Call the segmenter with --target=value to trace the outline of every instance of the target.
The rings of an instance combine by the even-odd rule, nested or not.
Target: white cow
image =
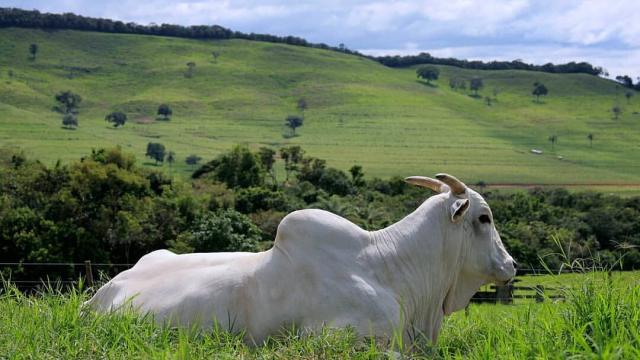
[[[489,282],[506,282],[515,275],[515,262],[505,249],[494,226],[490,208],[481,196],[450,175],[440,174],[435,178],[409,177],[406,182],[430,188],[441,193],[428,199],[415,211],[395,224],[378,231],[366,231],[347,220],[329,212],[311,209],[296,211],[286,216],[279,225],[273,249],[258,253],[201,253],[178,255],[166,250],[155,251],[141,258],[133,268],[121,273],[99,289],[87,305],[98,311],[107,312],[131,307],[141,313],[151,313],[157,321],[179,326],[211,327],[215,324],[232,331],[244,330],[246,342],[259,344],[285,327],[313,331],[325,326],[337,327],[352,326],[359,335],[387,339],[401,331],[407,342],[419,334],[435,342],[444,316],[465,307],[480,286]]]

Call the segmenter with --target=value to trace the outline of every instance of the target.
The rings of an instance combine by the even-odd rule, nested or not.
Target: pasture
[[[640,114],[640,96],[624,99],[624,90],[611,81],[584,74],[557,74],[523,71],[477,71],[439,65],[440,79],[430,86],[416,79],[415,68],[391,69],[367,59],[324,50],[241,40],[200,41],[186,39],[73,31],[50,31],[8,28],[0,31],[0,147],[17,147],[48,164],[76,159],[96,148],[118,145],[142,159],[148,142],[160,142],[176,154],[177,163],[162,168],[175,175],[188,176],[194,168],[183,163],[186,156],[196,154],[208,160],[240,142],[253,148],[301,145],[309,155],[326,159],[330,165],[345,170],[356,163],[363,166],[367,177],[443,173],[457,174],[470,184],[482,181],[491,184],[571,184],[635,194],[640,188]],[[61,128],[61,115],[53,111],[55,93],[67,89],[82,95],[76,131]],[[449,88],[450,78],[469,79],[477,75],[485,81],[477,99],[468,92]],[[295,105],[302,97],[307,103],[303,125],[294,137],[286,137],[285,116],[302,113]],[[123,128],[114,128],[103,120],[110,111],[124,111],[130,119]],[[542,81],[550,91],[538,104],[530,94],[534,81]],[[160,103],[168,103],[174,111],[170,121],[156,121],[156,109]],[[30,43],[39,43],[40,50],[36,61],[29,60],[28,49]],[[620,118],[615,121],[610,110],[617,103],[624,109]],[[191,77],[185,76],[188,61],[196,63]],[[531,154],[531,148],[544,150],[542,155]],[[551,135],[558,136],[554,146],[548,140]],[[212,59],[212,50],[221,53],[217,60]],[[484,102],[487,96],[493,98],[491,107]],[[586,136],[590,133],[594,135],[592,147]],[[622,189],[612,184],[627,184]]]
[[[304,359],[321,358],[388,358],[390,348],[414,358],[526,359],[537,358],[575,358],[628,359],[640,357],[640,272],[614,273],[610,276],[603,272],[590,272],[581,274],[533,276],[522,276],[523,283],[554,283],[564,285],[565,301],[528,302],[512,305],[471,305],[467,314],[463,311],[455,313],[445,321],[438,344],[434,346],[417,343],[411,351],[406,350],[412,346],[394,341],[390,344],[377,343],[372,340],[358,341],[349,330],[327,330],[320,334],[304,337],[289,332],[268,341],[264,346],[249,347],[241,342],[239,336],[220,330],[198,332],[187,329],[172,329],[156,325],[149,319],[128,314],[109,316],[91,314],[81,317],[79,310],[83,301],[87,299],[88,292],[79,290],[63,293],[51,289],[35,296],[24,295],[11,288],[0,294],[0,358],[123,358],[230,358]]]

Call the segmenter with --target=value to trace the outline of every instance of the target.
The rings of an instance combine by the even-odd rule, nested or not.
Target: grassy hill
[[[179,159],[170,171],[187,176],[190,170],[183,158],[192,153],[208,159],[240,142],[252,147],[301,145],[309,155],[327,159],[330,166],[347,169],[354,164],[361,164],[368,176],[429,175],[444,171],[456,174],[468,182],[535,184],[631,184],[630,188],[640,188],[640,93],[631,98],[630,105],[614,82],[583,74],[555,74],[521,71],[480,71],[440,66],[441,77],[432,87],[416,80],[415,69],[391,69],[367,59],[323,50],[240,40],[203,41],[173,38],[72,31],[47,31],[9,28],[0,30],[0,147],[20,147],[30,156],[50,163],[78,158],[94,148],[119,145],[143,160],[147,142],[162,142]],[[69,89],[83,96],[77,130],[62,129],[60,114],[53,111],[55,92]],[[494,87],[500,91],[493,105],[449,88],[449,77],[467,78],[481,76],[485,86],[480,96],[493,96]],[[299,97],[308,101],[304,126],[298,129],[299,136],[285,139],[284,117],[297,113],[296,104]],[[103,120],[106,114],[118,110],[126,112],[130,121],[122,128],[115,129]],[[549,88],[549,95],[537,104],[530,95],[533,82],[540,81]],[[160,103],[169,103],[175,114],[170,121],[155,121],[155,112]],[[613,120],[610,109],[617,101],[624,110],[619,120]],[[29,60],[28,47],[35,42],[41,48],[35,61]],[[197,63],[192,78],[185,77],[186,62]],[[559,136],[554,150],[547,138],[553,134]],[[541,156],[529,153],[532,147],[545,151]],[[591,148],[587,136],[591,132],[595,137]],[[212,51],[220,52],[217,62],[213,62]]]

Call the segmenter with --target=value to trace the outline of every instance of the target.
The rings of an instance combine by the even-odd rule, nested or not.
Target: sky
[[[620,75],[640,76],[640,0],[510,0],[445,0],[366,1],[362,0],[302,0],[296,1],[274,0],[217,0],[213,1],[183,0],[0,0],[0,7],[15,7],[56,13],[69,12],[94,17],[101,17],[147,24],[154,22],[186,25],[215,24],[239,31],[303,37],[309,41],[337,45],[343,42],[348,48],[375,55],[395,54],[404,55],[428,52],[435,56],[476,60],[512,60],[517,59],[536,64],[586,61],[606,69],[612,77]]]

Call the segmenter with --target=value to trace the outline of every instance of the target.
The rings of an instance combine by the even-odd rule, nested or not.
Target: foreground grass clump
[[[197,332],[186,329],[172,329],[155,325],[150,319],[127,314],[108,316],[92,314],[81,316],[78,310],[88,294],[77,291],[65,293],[50,291],[37,296],[25,296],[11,288],[0,295],[0,357],[15,358],[273,358],[281,359],[302,358],[389,358],[389,345],[396,351],[404,351],[387,344],[377,344],[372,341],[358,341],[350,330],[326,330],[314,336],[306,337],[289,333],[273,339],[263,346],[254,348],[247,347],[239,336],[220,331]],[[461,311],[446,320],[437,346],[420,345],[406,355],[418,358],[524,359],[537,358],[616,358],[623,359],[640,358],[640,277],[615,274],[611,276],[601,272],[585,274],[573,281],[565,292],[566,301],[523,304],[510,306],[498,305],[471,305],[468,316]]]

